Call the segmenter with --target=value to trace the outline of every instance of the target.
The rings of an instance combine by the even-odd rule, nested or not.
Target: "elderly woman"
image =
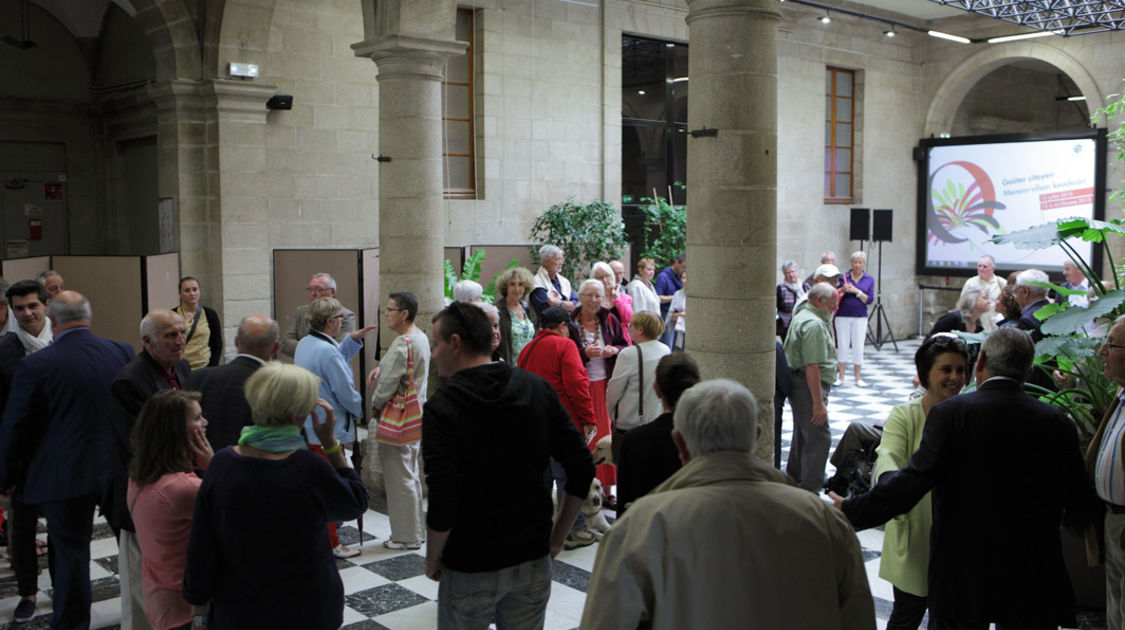
[[[328,523],[358,518],[367,508],[368,493],[356,472],[349,467],[335,432],[334,409],[318,396],[319,379],[303,368],[272,362],[257,370],[245,383],[245,393],[255,425],[244,429],[238,445],[222,450],[214,456],[198,492],[189,543],[183,593],[189,603],[196,606],[211,604],[211,616],[197,621],[210,630],[261,628],[304,630],[336,630],[343,622],[343,586],[327,536]],[[301,424],[319,407],[312,427],[327,456],[309,453],[300,434]]]
[[[499,349],[501,341],[501,325],[499,309],[492,304],[481,302],[474,302],[473,305],[483,311],[486,315],[490,323],[491,331],[491,346],[492,352],[491,357],[494,362],[500,360]]]
[[[389,549],[419,549],[425,541],[425,527],[422,515],[422,489],[419,468],[419,445],[421,437],[421,418],[413,419],[402,426],[390,426],[383,413],[388,404],[402,404],[412,396],[416,396],[419,411],[426,400],[430,347],[429,340],[414,323],[419,303],[413,293],[403,291],[389,294],[385,309],[386,325],[398,335],[385,352],[379,366],[372,371],[368,381],[375,380],[372,408],[378,423],[375,434],[386,487],[391,536],[383,545]]]
[[[145,615],[155,630],[176,630],[190,626],[193,614],[202,615],[207,611],[203,608],[193,609],[183,597],[183,581],[195,502],[202,480],[194,472],[208,467],[213,455],[205,434],[206,421],[202,416],[199,393],[168,388],[157,393],[144,404],[132,433],[133,457],[130,463],[128,492],[129,506],[143,558],[142,581]]]
[[[618,461],[622,441],[627,432],[645,424],[657,417],[661,411],[660,400],[652,386],[657,365],[662,358],[670,353],[670,348],[659,340],[665,328],[658,312],[642,311],[635,314],[629,327],[634,345],[624,348],[619,354],[606,390],[606,405],[612,424],[612,449],[614,461]]]
[[[655,272],[655,261],[651,258],[643,258],[638,261],[637,272],[634,278],[629,284],[627,290],[633,301],[632,305],[634,312],[647,311],[660,312],[660,299],[652,282]]]
[[[342,343],[336,343],[335,336],[339,333],[344,316],[342,304],[336,298],[324,297],[313,301],[306,311],[309,322],[310,333],[299,341],[294,356],[294,363],[319,377],[319,394],[338,415],[339,421],[335,423],[335,442],[346,445],[353,443],[356,423],[363,415],[362,397],[354,385],[354,376],[349,361],[363,346],[362,338],[376,329],[374,325],[353,331],[347,335]],[[323,411],[314,410],[304,425],[311,451],[323,454],[324,450],[318,436],[314,431],[314,424],[325,416]],[[346,547],[337,539],[335,523],[331,523],[328,528],[333,550],[337,557],[346,558],[359,555],[359,550]]]
[[[627,346],[623,329],[618,319],[605,308],[601,306],[604,294],[603,282],[590,278],[581,283],[579,294],[579,307],[570,315],[578,327],[578,342],[582,359],[586,367],[590,383],[590,390],[598,433],[590,445],[593,450],[601,438],[611,434],[611,426],[606,403],[606,389],[609,377],[613,372],[617,354]],[[616,483],[615,466],[604,464],[597,467],[597,477],[602,483],[607,507],[615,506],[615,500],[609,488]]]
[[[534,278],[533,285],[529,300],[537,315],[541,315],[546,308],[553,306],[561,306],[569,312],[573,311],[575,298],[570,282],[560,273],[565,260],[565,255],[561,248],[553,245],[543,245],[539,251],[541,266]]]
[[[951,311],[937,320],[929,334],[931,336],[940,332],[964,331],[972,333],[981,331],[983,327],[982,317],[990,310],[990,303],[986,292],[981,289],[969,289],[960,296],[956,309]]]
[[[212,308],[200,306],[201,289],[197,277],[187,276],[180,279],[179,286],[180,304],[171,310],[183,318],[186,330],[186,342],[183,355],[192,370],[204,367],[218,365],[222,359],[224,342],[221,323],[217,314]]]
[[[866,260],[866,253],[857,250],[851,256],[851,271],[841,276],[838,286],[840,297],[835,319],[836,346],[838,355],[838,378],[835,385],[843,385],[846,368],[849,363],[853,365],[855,384],[859,387],[868,387],[861,377],[864,345],[867,329],[867,307],[874,299],[874,279],[864,272]]]
[[[626,340],[632,342],[629,339],[628,330],[634,311],[632,307],[632,298],[621,284],[617,282],[615,273],[612,267],[607,263],[599,261],[592,265],[592,277],[602,282],[605,288],[602,302],[602,306],[616,316],[626,330]]]
[[[533,285],[534,280],[529,270],[522,267],[515,267],[506,270],[499,275],[495,281],[499,297],[497,305],[499,311],[500,333],[499,358],[510,364],[515,364],[522,350],[535,336],[537,317],[533,310],[529,309],[526,299]]]
[[[776,333],[784,341],[793,313],[794,306],[807,294],[800,280],[798,267],[794,260],[788,260],[783,263],[781,269],[784,278],[783,282],[777,285],[776,306],[777,316]]]

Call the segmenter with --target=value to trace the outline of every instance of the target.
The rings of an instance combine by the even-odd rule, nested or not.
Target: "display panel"
[[[997,245],[988,242],[994,235],[1016,231],[1054,220],[1075,217],[1104,219],[1106,148],[1105,129],[1072,132],[966,137],[922,140],[915,155],[919,163],[917,274],[974,276],[980,255],[992,255],[1000,272],[1036,268],[1048,272],[1060,272],[1067,255],[1058,247],[1041,250],[1018,249],[1011,244]],[[1073,238],[1069,243],[1096,268],[1100,265],[1100,253],[1092,245]]]

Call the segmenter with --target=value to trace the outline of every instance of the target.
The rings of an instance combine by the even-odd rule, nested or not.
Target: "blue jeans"
[[[543,629],[546,607],[551,591],[551,561],[549,555],[537,559],[495,571],[475,573],[461,572],[443,568],[438,590],[438,630],[485,630],[494,619],[498,630],[516,630]]]

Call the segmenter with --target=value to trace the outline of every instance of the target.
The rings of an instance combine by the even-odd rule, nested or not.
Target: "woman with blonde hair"
[[[328,538],[328,523],[358,518],[367,508],[368,492],[356,472],[349,467],[335,434],[335,414],[331,406],[317,396],[320,380],[302,367],[272,362],[257,370],[245,383],[245,393],[255,425],[244,428],[238,446],[223,449],[213,457],[198,493],[189,544],[183,592],[186,600],[194,606],[212,606],[209,618],[193,619],[194,624],[213,630],[260,628],[303,630],[335,630],[343,623],[343,586]],[[324,413],[314,417],[313,427],[328,460],[308,450],[299,430],[316,407]]]
[[[637,272],[634,278],[629,284],[627,290],[632,299],[634,312],[647,311],[660,312],[660,300],[652,281],[655,274],[655,261],[651,258],[641,258],[637,264]]]
[[[672,351],[660,339],[664,332],[664,324],[658,312],[642,311],[634,315],[630,328],[633,344],[619,353],[606,389],[606,405],[612,424],[612,451],[616,463],[626,433],[651,421],[661,414],[662,409],[660,400],[652,386],[658,362]]]
[[[868,385],[861,378],[864,344],[867,331],[867,306],[874,300],[874,279],[864,272],[866,261],[866,253],[857,250],[851,256],[851,270],[841,275],[838,286],[838,290],[840,297],[835,319],[836,346],[838,355],[838,377],[835,386],[843,385],[846,368],[849,363],[853,364],[855,385],[862,388]]]

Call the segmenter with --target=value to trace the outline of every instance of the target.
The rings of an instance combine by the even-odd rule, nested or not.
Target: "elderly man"
[[[824,483],[824,470],[831,442],[827,413],[828,395],[835,378],[837,366],[836,352],[829,327],[829,317],[836,307],[838,293],[829,283],[818,283],[809,290],[807,306],[796,311],[784,344],[786,360],[792,371],[792,391],[790,398],[794,421],[794,431],[786,471],[801,487],[817,493]]]
[[[626,290],[628,283],[628,279],[626,278],[625,267],[622,261],[618,260],[613,260],[608,263],[610,266],[614,273],[616,283],[620,286],[622,290]]]
[[[578,298],[571,288],[571,284],[560,272],[565,260],[564,252],[558,247],[553,245],[544,245],[539,251],[541,265],[534,279],[534,286],[530,296],[530,302],[538,317],[547,307],[562,306],[568,313],[574,311]]]
[[[849,524],[821,500],[788,484],[784,475],[752,455],[760,430],[757,421],[758,402],[746,388],[732,381],[716,380],[697,384],[683,393],[675,410],[671,436],[685,466],[643,498],[637,499],[599,544],[581,625],[586,630],[633,628],[673,629],[764,628],[772,629],[875,629],[875,613],[859,543]]]
[[[63,278],[56,270],[46,270],[39,273],[36,280],[45,287],[48,297],[48,301],[58,295],[63,289]]]
[[[190,372],[185,389],[201,392],[200,406],[204,417],[208,420],[207,437],[214,451],[237,444],[243,427],[254,424],[243,390],[246,380],[277,353],[280,346],[280,332],[278,324],[267,315],[250,315],[241,320],[233,343],[240,354],[226,365],[208,367]]]
[[[808,297],[808,293],[815,284],[822,283],[827,283],[834,287],[836,286],[842,273],[833,263],[821,263],[814,271],[807,282],[802,287],[805,294],[797,299],[794,308],[794,315],[799,307],[804,304]]]
[[[491,324],[483,311],[471,305],[455,302],[433,317],[431,359],[443,383],[424,406],[422,451],[430,494],[426,518],[428,527],[425,572],[430,579],[439,580],[437,629],[444,630],[458,628],[486,628],[495,617],[499,628],[542,628],[551,587],[551,559],[558,554],[595,476],[592,457],[549,383],[538,376],[491,359]],[[551,499],[542,481],[550,456],[559,461],[567,473],[566,493],[560,497],[561,511],[552,523]],[[507,503],[514,507],[498,522],[492,502],[482,500],[482,492],[502,479]]]
[[[290,325],[283,335],[281,343],[281,352],[291,358],[295,355],[298,342],[310,333],[309,322],[307,314],[308,304],[297,307]],[[324,297],[335,297],[337,284],[333,277],[329,273],[320,272],[312,275],[306,290],[309,303]],[[346,336],[356,329],[357,319],[355,313],[344,307],[342,311],[343,317],[339,331],[334,338],[339,343],[343,343]]]
[[[836,256],[834,252],[830,251],[826,251],[822,253],[820,260],[820,265],[830,265],[835,268],[836,262]],[[815,272],[804,280],[803,286],[806,291],[819,281],[816,279],[817,273]]]
[[[1099,425],[1086,453],[1086,465],[1098,496],[1105,503],[1104,536],[1090,536],[1092,542],[1101,543],[1087,546],[1096,550],[1106,568],[1106,613],[1109,630],[1125,630],[1125,404],[1125,392],[1120,388],[1125,387],[1125,315],[1115,320],[1099,352],[1104,362],[1104,374],[1119,386],[1117,396]]]
[[[6,404],[15,372],[19,362],[24,357],[47,347],[52,342],[52,331],[47,315],[47,292],[40,283],[29,279],[13,284],[4,294],[14,313],[14,318],[18,324],[15,332],[0,337],[0,410]],[[17,581],[18,593],[21,598],[14,613],[14,620],[18,623],[29,621],[34,615],[38,588],[37,579],[38,572],[36,530],[38,517],[37,506],[22,501],[22,496],[13,495],[7,515],[9,539],[8,549]]]
[[[994,621],[1001,630],[1030,630],[1076,626],[1074,596],[1061,553],[1059,530],[1064,513],[1070,518],[1088,515],[1092,500],[1074,423],[1060,411],[1024,393],[1021,387],[1032,366],[1035,349],[1026,332],[1003,327],[993,331],[983,343],[975,369],[978,389],[935,405],[928,414],[920,446],[904,469],[884,474],[870,492],[844,501],[832,495],[857,530],[873,527],[909,510],[932,489],[933,521],[928,579],[930,616],[942,627],[968,630],[985,629]],[[1007,480],[1015,480],[1030,493],[1012,492]]]
[[[48,310],[54,334],[54,343],[19,360],[0,428],[0,473],[5,475],[4,488],[16,487],[16,492],[27,504],[40,505],[46,517],[53,558],[52,628],[89,628],[91,595],[90,574],[90,548],[94,509],[107,486],[113,455],[111,378],[133,355],[128,345],[95,337],[89,330],[92,315],[89,301],[74,291],[62,291],[51,301]]]
[[[114,429],[118,454],[109,494],[113,505],[106,515],[110,526],[119,536],[118,564],[121,586],[122,626],[143,630],[151,627],[145,615],[141,575],[141,551],[136,538],[135,527],[129,514],[127,496],[127,469],[132,456],[132,431],[137,417],[145,402],[157,392],[166,389],[183,389],[191,369],[184,355],[186,332],[184,318],[169,310],[157,309],[149,312],[141,321],[140,328],[143,349],[133,360],[119,370],[110,389],[119,406]]]
[[[996,327],[997,313],[993,310],[995,302],[1006,285],[1004,279],[999,276],[995,275],[995,262],[993,257],[989,255],[984,255],[979,258],[977,265],[977,275],[968,279],[963,286],[961,292],[961,298],[971,291],[978,290],[987,296],[990,310],[981,316],[980,321],[985,330],[991,330]]]
[[[662,318],[666,317],[675,292],[683,288],[682,278],[686,268],[686,253],[681,252],[674,260],[672,265],[662,270],[655,280],[654,285],[656,292],[660,298]]]
[[[1034,316],[1038,310],[1049,303],[1047,297],[1048,287],[1030,284],[1034,282],[1045,283],[1049,282],[1049,278],[1045,272],[1037,269],[1028,269],[1020,272],[1017,276],[1013,296],[1021,309],[1021,313],[1017,328],[1030,332],[1033,341],[1037,342],[1043,338],[1041,330],[1041,320]]]
[[[1067,301],[1071,306],[1088,307],[1090,298],[1088,294],[1090,287],[1088,280],[1080,268],[1072,261],[1072,260],[1068,259],[1063,262],[1063,274],[1066,280],[1060,285],[1064,288],[1083,291],[1082,294],[1071,295],[1067,297]],[[1091,326],[1088,330],[1092,330]]]

